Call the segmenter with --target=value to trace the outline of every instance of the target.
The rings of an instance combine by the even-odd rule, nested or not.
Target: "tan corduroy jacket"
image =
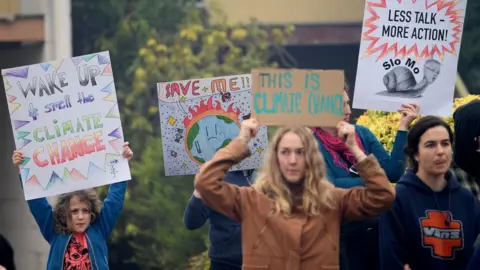
[[[280,213],[274,213],[274,202],[264,194],[256,191],[251,187],[239,187],[223,181],[226,173],[234,165],[249,156],[250,152],[242,140],[237,138],[224,148],[218,151],[211,161],[204,164],[195,178],[195,188],[200,194],[205,204],[214,210],[240,222],[242,226],[243,269],[248,270],[268,269],[273,270],[300,270],[339,269],[339,243],[340,225],[343,220],[357,220],[365,217],[376,216],[389,209],[395,199],[395,191],[375,157],[371,155],[355,165],[366,186],[347,189],[334,188],[334,197],[337,203],[336,208],[316,217],[309,217],[303,214],[294,214],[289,218]]]

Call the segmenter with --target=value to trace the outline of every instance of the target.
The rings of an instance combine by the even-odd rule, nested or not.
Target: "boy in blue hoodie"
[[[190,230],[195,230],[203,227],[207,220],[210,220],[209,235],[210,240],[209,253],[211,263],[210,270],[241,270],[242,264],[241,224],[209,208],[202,202],[201,197],[195,190],[185,210],[184,217],[184,223],[186,228]],[[226,182],[240,186],[251,186],[251,179],[254,179],[254,170],[248,171],[234,171],[227,174],[225,180]]]
[[[410,129],[407,139],[407,146],[405,150],[411,167],[396,185],[396,199],[391,210],[381,216],[380,221],[380,252],[381,270],[402,270],[407,263],[412,270],[460,270],[465,269],[473,253],[473,244],[480,230],[480,207],[479,202],[470,191],[460,185],[451,170],[453,133],[447,123],[439,118],[432,116],[426,116],[421,119]]]
[[[122,210],[127,186],[127,181],[111,184],[102,209],[97,193],[92,189],[82,190],[61,194],[58,198],[54,209],[45,198],[33,199],[27,202],[30,210],[44,238],[50,245],[50,249],[46,269],[51,270],[109,270],[107,240],[115,225],[116,221]],[[23,162],[25,158],[22,152],[17,150],[13,152],[12,161],[17,167]],[[123,157],[129,160],[134,156],[126,141],[123,148]]]

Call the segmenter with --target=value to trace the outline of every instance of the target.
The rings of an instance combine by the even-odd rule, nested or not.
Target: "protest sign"
[[[403,103],[413,103],[419,105],[421,109],[420,113],[442,116],[451,116],[453,101],[459,52],[466,6],[467,1],[435,1],[419,0],[399,1],[371,0],[366,2],[365,6],[363,28],[353,102],[353,108],[380,110],[390,112],[396,112]]]
[[[177,175],[187,175],[196,174],[199,170],[201,165],[212,158],[216,151],[222,148],[239,135],[240,123],[249,117],[251,109],[251,74],[190,80],[161,83],[157,84],[165,171],[166,176]],[[252,155],[235,166],[231,170],[238,170],[255,169],[261,166],[263,152],[266,148],[268,140],[266,127],[260,127],[258,134],[250,144]]]
[[[283,69],[261,68],[263,69],[252,69],[253,92],[252,116],[256,118],[261,125],[278,126],[293,124],[315,127],[335,127],[339,121],[343,120],[343,103],[344,75],[343,71],[337,70],[313,70]]]
[[[17,150],[23,151],[26,160],[21,164],[21,176],[26,200],[61,194],[77,190],[94,187],[131,179],[128,161],[121,156],[124,142],[113,76],[108,52],[98,53],[50,62],[2,70],[2,74],[15,142]]]

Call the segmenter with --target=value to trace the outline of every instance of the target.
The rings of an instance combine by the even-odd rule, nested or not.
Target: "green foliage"
[[[186,203],[192,192],[193,186],[193,177],[164,177],[162,143],[159,137],[149,137],[146,142],[149,147],[144,150],[141,158],[132,171],[136,178],[136,184],[131,195],[131,198],[125,209],[125,215],[132,217],[126,229],[128,234],[135,237],[131,244],[136,252],[133,261],[143,269],[186,269],[188,257],[192,255],[194,250],[202,249],[203,239],[201,232],[190,232],[183,227],[183,213]]]
[[[132,136],[144,130],[138,130],[137,127],[146,127],[147,137],[152,131],[144,122],[144,117],[137,119],[138,114],[130,113],[129,108],[125,103],[126,96],[131,91],[133,76],[132,64],[138,57],[138,51],[152,35],[169,36],[176,32],[177,25],[182,22],[188,10],[194,8],[196,1],[192,0],[98,0],[94,1],[78,0],[72,0],[72,10],[74,49],[76,55],[108,50],[112,61],[112,66],[115,78],[115,85],[121,112],[125,136],[132,142],[131,146],[135,153],[140,154],[145,147],[145,140]]]
[[[276,66],[275,62],[269,65],[273,45],[278,46],[286,42],[289,34],[293,31],[292,27],[274,29],[270,31],[262,29],[254,22],[248,25],[230,25],[226,23],[213,26],[206,24],[199,11],[192,8],[174,36],[165,37],[153,33],[144,46],[137,51],[139,56],[133,64],[134,76],[132,90],[125,97],[125,108],[122,112],[125,116],[135,120],[131,127],[136,131],[133,135],[136,140],[142,140],[151,133],[160,136],[158,124],[158,107],[156,83],[161,82],[247,73],[254,67],[267,66]],[[167,227],[161,216],[143,217],[132,222],[142,233],[142,245],[133,244],[137,251],[133,259],[145,269],[155,265],[164,269],[179,269],[179,256],[184,256],[184,262],[188,262],[184,253],[178,252],[193,241],[197,242],[200,238],[194,237],[184,229],[181,219],[177,220],[176,216],[181,218],[186,201],[193,190],[191,177],[164,178],[156,185],[146,184],[153,180],[148,177],[163,178],[164,173],[161,161],[161,140],[157,138],[149,141],[141,162],[144,170],[137,169],[134,173],[138,183],[132,195],[132,211],[138,216],[138,209],[144,208],[154,212],[166,211],[164,214],[169,218]],[[203,269],[209,265],[207,253],[205,252],[190,260],[192,269]],[[176,197],[168,197],[164,192],[156,189],[175,191]],[[161,237],[161,243],[159,236],[167,234],[172,238]],[[160,167],[156,172],[152,171],[154,167]],[[165,207],[173,207],[169,213]],[[144,198],[137,202],[134,197]],[[155,159],[155,165],[143,164],[153,162]],[[180,201],[182,210],[177,209]],[[147,191],[154,195],[142,194]],[[161,226],[151,226],[151,224],[161,224]],[[154,201],[159,196],[162,200]]]

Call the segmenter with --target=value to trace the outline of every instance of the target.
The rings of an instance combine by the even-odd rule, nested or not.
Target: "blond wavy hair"
[[[278,129],[270,143],[268,150],[264,157],[264,162],[253,187],[256,191],[264,193],[275,202],[275,212],[282,213],[286,216],[291,215],[294,204],[291,192],[279,169],[279,162],[277,156],[279,142],[280,142],[284,135],[291,132],[299,136],[304,146],[306,166],[304,180],[304,190],[302,196],[302,205],[299,207],[309,216],[316,216],[324,212],[335,208],[336,203],[333,197],[333,190],[334,186],[329,182],[326,176],[326,171],[325,162],[317,143],[313,136],[312,131],[308,128],[300,126],[288,126]]]

